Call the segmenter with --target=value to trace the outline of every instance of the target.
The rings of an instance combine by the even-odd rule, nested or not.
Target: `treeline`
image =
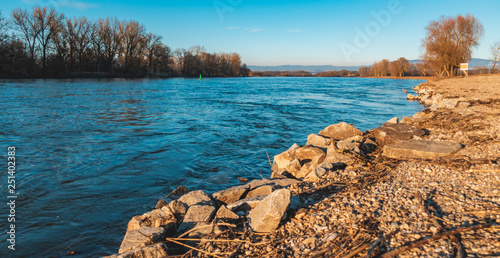
[[[240,56],[235,53],[207,53],[200,47],[193,47],[188,50],[180,49],[172,52],[168,46],[162,43],[162,37],[156,34],[148,32],[144,26],[136,21],[119,20],[115,18],[102,18],[94,21],[83,17],[69,18],[53,9],[35,7],[30,11],[19,9],[13,10],[9,20],[0,15],[0,77],[7,78],[66,77],[100,77],[189,76],[248,76],[249,70],[241,62]]]
[[[299,70],[297,71],[252,71],[250,72],[250,76],[257,77],[311,77],[315,75],[308,71]]]
[[[378,62],[376,62],[370,67],[362,67],[358,69],[359,75],[362,77],[381,77],[390,76],[394,77],[415,76],[427,76],[429,72],[421,63],[411,64],[406,58],[402,57],[393,61],[389,61],[388,59],[384,59]]]
[[[339,71],[329,71],[314,73],[307,71],[300,70],[296,71],[251,71],[249,76],[260,77],[359,77],[359,71],[349,71],[344,69]]]

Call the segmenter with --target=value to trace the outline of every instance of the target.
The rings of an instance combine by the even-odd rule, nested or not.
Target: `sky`
[[[464,0],[394,0],[372,1],[351,0],[346,1],[248,0],[151,0],[135,1],[127,0],[0,0],[0,10],[3,17],[9,17],[13,9],[20,8],[29,10],[35,6],[43,6],[52,7],[70,17],[84,16],[92,19],[115,17],[121,20],[134,20],[144,25],[148,31],[162,36],[164,43],[174,50],[178,48],[187,48],[198,45],[203,46],[207,52],[235,52],[240,54],[243,62],[249,65],[330,65],[347,66],[368,65],[385,58],[392,60],[404,57],[410,60],[417,59],[422,55],[421,41],[425,38],[425,27],[433,20],[438,20],[441,16],[454,17],[459,14],[465,15],[469,13],[477,18],[484,26],[484,35],[481,39],[479,47],[473,52],[473,58],[489,58],[490,45],[500,40],[500,0],[480,0],[476,1]]]

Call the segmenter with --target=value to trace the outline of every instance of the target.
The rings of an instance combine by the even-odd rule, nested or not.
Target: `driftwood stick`
[[[272,165],[268,152],[266,152],[267,157],[270,165],[272,169]]]
[[[369,258],[373,257],[372,256],[373,251],[376,247],[377,246],[381,243],[384,238],[384,236],[382,236],[380,237],[370,245],[370,248],[368,249],[366,257]]]
[[[381,255],[382,258],[393,257],[400,254],[404,253],[409,250],[420,247],[432,242],[446,237],[465,232],[473,230],[477,230],[486,228],[493,227],[493,224],[489,223],[485,224],[467,227],[458,228],[454,230],[447,231],[440,234],[435,235],[429,238],[416,241],[400,247],[391,251]]]
[[[196,230],[204,228],[219,226],[236,227],[236,225],[227,223],[219,223],[215,224],[211,223],[213,224],[202,226],[192,228],[194,229],[189,230],[182,234],[177,237],[180,238],[181,238]]]
[[[189,249],[197,251],[204,254],[219,258],[223,258],[222,257],[212,253],[207,252],[203,250],[193,247],[177,241],[173,240],[167,240],[169,241],[185,247],[189,248]]]
[[[364,244],[362,245],[358,248],[353,251],[342,258],[351,258],[353,257],[364,250],[370,246],[369,244]]]

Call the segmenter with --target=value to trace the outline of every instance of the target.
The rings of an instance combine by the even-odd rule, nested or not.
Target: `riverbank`
[[[157,209],[132,219],[119,252],[124,257],[133,253],[152,257],[187,253],[186,257],[193,256],[235,256],[301,257],[395,255],[413,257],[421,254],[433,257],[462,255],[491,256],[500,254],[499,224],[500,220],[500,181],[498,177],[500,156],[500,76],[457,78],[422,84],[416,87],[421,102],[429,106],[425,111],[364,133],[346,124],[331,125],[316,135],[310,135],[306,146],[295,146],[273,158],[273,180],[258,180],[209,195],[201,191],[185,193],[184,187],[158,203]],[[285,175],[304,180],[284,179]],[[427,148],[417,149],[422,143]]]

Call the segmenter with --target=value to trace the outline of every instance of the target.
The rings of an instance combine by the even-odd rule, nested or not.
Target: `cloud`
[[[244,30],[250,32],[259,32],[264,31],[264,29],[258,28],[252,28],[246,27],[242,28],[238,26],[233,26],[226,28],[229,30]]]
[[[301,32],[304,30],[298,29],[288,29],[288,32],[295,33]]]

